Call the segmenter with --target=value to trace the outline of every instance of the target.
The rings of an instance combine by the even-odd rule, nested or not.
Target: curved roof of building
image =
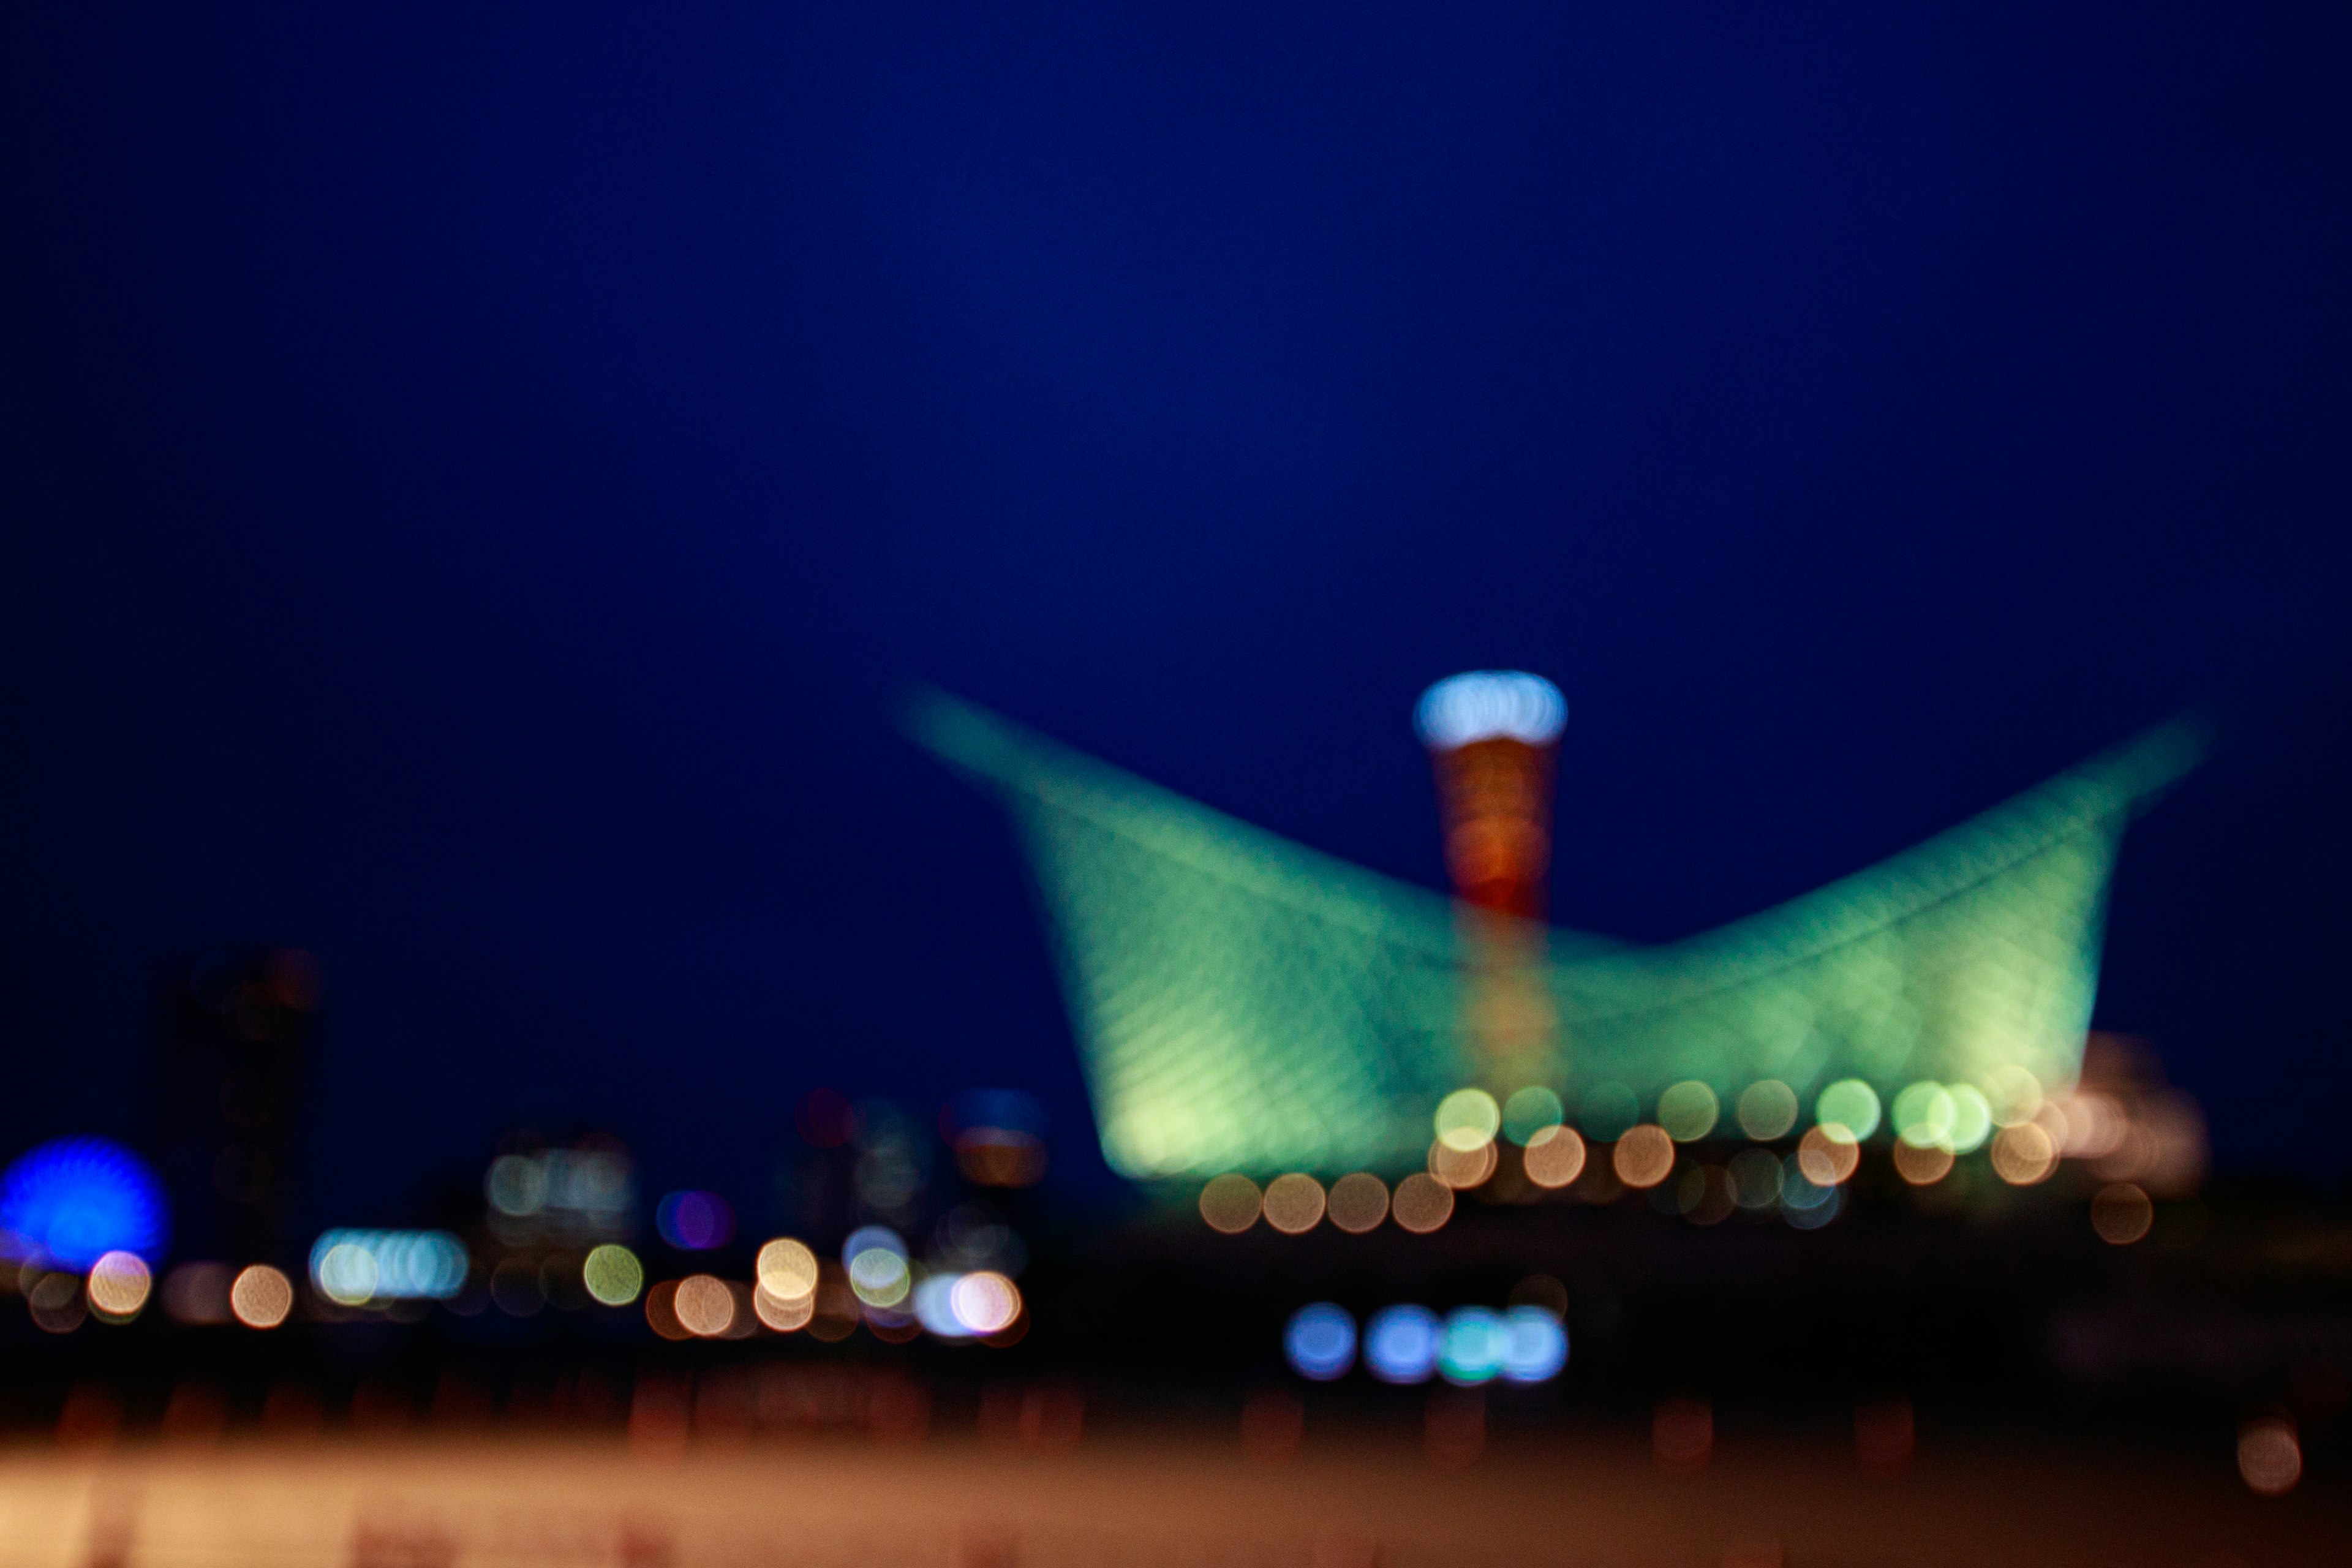
[[[2135,809],[2198,763],[2206,746],[2200,726],[2179,721],[2082,764],[1885,862],[1751,917],[1679,942],[1646,947],[1496,919],[1253,827],[952,698],[931,695],[910,716],[923,744],[999,789],[1019,823],[1044,895],[1108,1162],[1139,1180],[1281,1171],[1405,1170],[1425,1158],[1436,1101],[1461,1086],[1552,1088],[1571,1106],[1603,1084],[1630,1089],[1646,1106],[1670,1083],[1696,1079],[1729,1103],[1750,1082],[1777,1078],[1809,1103],[1822,1085],[1858,1077],[1887,1097],[1910,1081],[1990,1085],[2004,1068],[2021,1068],[2050,1087],[2075,1077],[2095,990],[2106,887],[2122,833]]]

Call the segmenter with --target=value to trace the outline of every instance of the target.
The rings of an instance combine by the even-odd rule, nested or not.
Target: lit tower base
[[[1469,962],[1465,980],[1464,1023],[1486,1087],[1499,1095],[1553,1076],[1557,1064],[1558,1016],[1547,982],[1543,892],[1550,853],[1549,818],[1556,746],[1567,718],[1564,699],[1552,683],[1528,673],[1480,671],[1456,675],[1430,687],[1415,707],[1416,731],[1432,754],[1439,791],[1447,868],[1456,888]]]

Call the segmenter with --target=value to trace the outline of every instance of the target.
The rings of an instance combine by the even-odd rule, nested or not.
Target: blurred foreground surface
[[[1871,1474],[1839,1443],[1730,1435],[1702,1469],[1673,1473],[1628,1434],[1593,1433],[1539,1443],[1501,1443],[1467,1468],[1443,1468],[1412,1446],[1368,1432],[1313,1436],[1286,1461],[1253,1458],[1225,1432],[1109,1434],[1049,1455],[944,1436],[919,1447],[806,1446],[648,1454],[612,1441],[522,1437],[413,1442],[235,1443],[197,1452],[150,1447],[81,1457],[23,1448],[0,1460],[0,1553],[9,1564],[331,1564],[338,1568],[459,1564],[912,1563],[1277,1563],[1328,1568],[1430,1563],[2126,1563],[2221,1565],[2339,1562],[2352,1533],[2352,1501],[2311,1493],[2270,1500],[2248,1495],[2223,1461],[2125,1445],[2099,1452],[2001,1442],[1927,1454],[1899,1476]]]

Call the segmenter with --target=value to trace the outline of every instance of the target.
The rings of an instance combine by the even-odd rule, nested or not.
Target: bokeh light
[[[1570,1352],[1569,1340],[1560,1315],[1538,1305],[1516,1305],[1507,1310],[1504,1318],[1505,1342],[1501,1371],[1506,1381],[1517,1384],[1537,1384],[1553,1379],[1564,1367]]]
[[[1870,1085],[1859,1079],[1850,1078],[1834,1082],[1822,1090],[1815,1104],[1817,1124],[1843,1126],[1855,1142],[1868,1139],[1878,1126],[1883,1115],[1879,1098]]]
[[[1796,1093],[1786,1082],[1769,1078],[1749,1085],[1742,1093],[1737,1104],[1736,1117],[1744,1132],[1752,1139],[1767,1142],[1785,1136],[1794,1126],[1801,1109]]]
[[[844,1244],[842,1258],[851,1289],[867,1307],[894,1308],[906,1300],[913,1285],[906,1244],[896,1231],[881,1226],[866,1226],[853,1232]]]
[[[667,1280],[657,1283],[646,1292],[644,1310],[647,1323],[658,1336],[670,1341],[681,1341],[693,1337],[678,1318],[675,1308],[679,1281]]]
[[[1848,1123],[1832,1119],[1809,1129],[1801,1141],[1795,1156],[1799,1168],[1808,1180],[1820,1186],[1835,1186],[1848,1180],[1860,1166],[1860,1147]]]
[[[166,1205],[161,1187],[144,1163],[129,1150],[100,1137],[68,1137],[41,1144],[14,1162],[0,1183],[0,1247],[8,1257],[85,1270],[106,1251],[123,1250],[151,1258],[161,1254],[166,1233]]]
[[[733,1237],[735,1224],[732,1209],[722,1196],[713,1192],[690,1190],[669,1193],[660,1201],[656,1213],[656,1228],[665,1242],[680,1250],[694,1251],[713,1250],[725,1246]]]
[[[2080,1090],[2063,1099],[2045,1101],[2044,1114],[2055,1111],[2063,1130],[2053,1129],[2063,1156],[2086,1160],[2097,1160],[2113,1153],[2125,1140],[2130,1122],[2116,1101],[2108,1095]]]
[[[1452,1216],[1455,1201],[1451,1188],[1424,1173],[1414,1173],[1399,1183],[1391,1199],[1391,1214],[1397,1226],[1412,1233],[1427,1234],[1443,1227]]]
[[[233,1321],[229,1294],[236,1271],[227,1264],[200,1261],[183,1264],[172,1269],[163,1279],[163,1294],[165,1311],[175,1321],[187,1324],[221,1324]]]
[[[2241,1430],[2237,1448],[2238,1468],[2247,1486],[2261,1496],[2280,1496],[2294,1489],[2303,1471],[2303,1458],[2297,1432],[2292,1422],[2279,1416],[2266,1416],[2248,1422]]]
[[[1458,1386],[1471,1386],[1493,1380],[1501,1371],[1508,1348],[1508,1337],[1502,1315],[1489,1309],[1473,1306],[1458,1308],[1448,1313],[1444,1321],[1439,1351],[1439,1371],[1446,1381]]]
[[[862,1317],[863,1308],[840,1265],[827,1262],[822,1268],[808,1331],[814,1339],[828,1342],[838,1341],[854,1332]]]
[[[542,1160],[515,1152],[495,1158],[486,1173],[484,1186],[486,1199],[495,1210],[511,1217],[524,1217],[538,1213],[544,1205],[547,1182]]]
[[[910,1304],[913,1316],[924,1330],[943,1340],[959,1341],[971,1338],[971,1331],[954,1313],[951,1300],[952,1290],[963,1277],[955,1273],[933,1273],[924,1277],[914,1286]],[[756,1294],[758,1301],[771,1299],[763,1287]],[[813,1314],[814,1290],[807,1300]]]
[[[635,1168],[625,1150],[610,1139],[596,1138],[579,1146],[504,1153],[494,1160],[484,1175],[484,1194],[489,1205],[489,1229],[495,1237],[509,1247],[530,1247],[551,1242],[577,1245],[618,1239],[626,1232],[635,1203]]]
[[[2095,1231],[2104,1241],[2116,1246],[2130,1245],[2143,1239],[2153,1226],[2154,1206],[2146,1190],[2132,1183],[2116,1183],[2102,1188],[2092,1199],[2090,1216]]]
[[[1353,1365],[1357,1348],[1357,1331],[1354,1319],[1345,1309],[1328,1301],[1306,1305],[1292,1315],[1285,1328],[1283,1342],[1285,1357],[1291,1368],[1301,1376],[1316,1381],[1331,1381],[1343,1375]]]
[[[1611,1158],[1616,1177],[1630,1188],[1645,1189],[1661,1184],[1673,1171],[1676,1156],[1674,1142],[1663,1127],[1646,1122],[1628,1129],[1617,1141]]]
[[[1441,1345],[1441,1324],[1434,1311],[1416,1305],[1399,1305],[1383,1309],[1370,1319],[1363,1336],[1363,1358],[1374,1377],[1390,1384],[1409,1384],[1428,1381],[1436,1369]]]
[[[1313,1176],[1293,1172],[1275,1178],[1268,1185],[1263,1196],[1263,1214],[1269,1226],[1286,1235],[1300,1235],[1314,1228],[1322,1219],[1328,1204],[1323,1187]]]
[[[1527,1086],[1513,1092],[1505,1102],[1502,1114],[1502,1131],[1515,1144],[1524,1145],[1547,1130],[1562,1124],[1565,1112],[1560,1098],[1549,1089],[1539,1086]]]
[[[1573,1183],[1584,1169],[1588,1152],[1582,1137],[1573,1129],[1561,1124],[1542,1129],[1531,1136],[1524,1151],[1523,1168],[1529,1181],[1539,1187],[1557,1189]]]
[[[978,1270],[958,1277],[949,1294],[949,1306],[956,1321],[971,1334],[982,1337],[1004,1332],[1019,1319],[1023,1305],[1022,1295],[1011,1279],[994,1270]]]
[[[236,1320],[249,1328],[264,1330],[274,1329],[283,1323],[291,1312],[295,1299],[294,1286],[285,1274],[272,1266],[256,1263],[237,1273],[230,1289],[230,1308]]]
[[[1735,1200],[1743,1209],[1759,1210],[1768,1208],[1780,1201],[1783,1174],[1780,1157],[1765,1149],[1751,1148],[1741,1152],[1730,1161],[1727,1168],[1733,1184]]]
[[[1213,1178],[1203,1186],[1199,1202],[1202,1217],[1213,1229],[1228,1235],[1244,1232],[1256,1223],[1262,1209],[1261,1194],[1256,1184],[1240,1173],[1229,1173]]]
[[[1911,1083],[1896,1095],[1888,1113],[1899,1142],[1922,1149],[1954,1147],[1954,1131],[1959,1117],[1958,1105],[1951,1092],[1939,1083],[1926,1080]]]
[[[1835,1185],[1815,1183],[1806,1174],[1797,1154],[1792,1153],[1785,1159],[1779,1199],[1784,1219],[1800,1229],[1816,1228],[1835,1215],[1839,1201],[1839,1190]]]
[[[1501,1125],[1501,1111],[1493,1097],[1481,1089],[1465,1088],[1447,1095],[1437,1107],[1433,1119],[1436,1141],[1455,1151],[1473,1151],[1491,1143]]]
[[[125,1323],[137,1317],[149,1299],[152,1282],[148,1264],[134,1253],[116,1249],[101,1255],[91,1266],[85,1289],[91,1310],[105,1321]]]
[[[1931,1185],[1943,1180],[1954,1169],[1955,1158],[1950,1149],[1941,1145],[1922,1146],[1899,1138],[1893,1150],[1893,1163],[1899,1176],[1906,1183],[1916,1186]]]
[[[1991,1141],[1990,1162],[1997,1176],[2013,1185],[2032,1185],[2048,1178],[2056,1169],[2058,1157],[2056,1142],[2039,1123],[2029,1121],[2005,1127]]]
[[[1477,1187],[1494,1175],[1500,1157],[1494,1142],[1483,1142],[1465,1151],[1441,1140],[1431,1143],[1427,1162],[1428,1174],[1449,1188],[1463,1190]]]
[[[322,1237],[321,1250],[315,1251],[310,1264],[314,1283],[329,1300],[345,1307],[363,1305],[374,1297],[378,1278],[377,1261],[371,1251],[347,1241],[327,1244]]]
[[[794,1298],[779,1298],[761,1284],[753,1289],[753,1312],[761,1324],[776,1332],[793,1332],[808,1326],[815,1315],[815,1293],[813,1288],[808,1293]],[[951,1282],[955,1276],[940,1276],[940,1279]]]
[[[1389,1190],[1378,1176],[1359,1172],[1343,1176],[1332,1184],[1328,1200],[1328,1214],[1334,1226],[1349,1234],[1365,1234],[1374,1229],[1386,1218],[1389,1208]]]
[[[785,1237],[772,1239],[761,1246],[755,1261],[755,1274],[758,1285],[781,1300],[791,1300],[812,1296],[820,1277],[819,1262],[813,1249],[795,1238]]]
[[[2045,1095],[2041,1084],[2032,1072],[2016,1064],[2002,1064],[1993,1068],[1984,1079],[1983,1091],[1988,1101],[1992,1120],[1998,1127],[2006,1128],[2031,1122],[2041,1111]]]
[[[698,1338],[717,1338],[725,1335],[736,1321],[736,1297],[726,1282],[709,1274],[695,1274],[678,1281],[670,1305],[680,1326]]]
[[[1676,1142],[1691,1142],[1706,1138],[1715,1128],[1721,1113],[1717,1096],[1708,1085],[1696,1080],[1686,1080],[1672,1085],[1660,1095],[1657,1108],[1659,1123]]]
[[[1808,1231],[1822,1228],[1833,1221],[1843,1210],[1845,1202],[1843,1187],[1813,1190],[1818,1200],[1801,1205],[1790,1204],[1788,1189],[1784,1187],[1782,1218],[1793,1228]]]
[[[1729,1217],[1738,1205],[1733,1182],[1725,1167],[1706,1163],[1686,1168],[1677,1181],[1675,1190],[1676,1205],[1684,1217],[1701,1226],[1716,1225]]]
[[[70,1333],[80,1327],[89,1315],[82,1279],[69,1272],[58,1270],[43,1272],[34,1279],[26,1293],[27,1310],[37,1328],[52,1334]]]
[[[640,1260],[631,1249],[615,1242],[598,1245],[588,1253],[583,1266],[583,1282],[590,1296],[600,1304],[617,1308],[635,1301],[644,1286],[644,1270]]]
[[[312,1280],[322,1295],[342,1306],[361,1306],[373,1300],[449,1300],[461,1292],[468,1273],[469,1258],[463,1242],[447,1231],[359,1230],[337,1229],[322,1233],[310,1251],[310,1267]]]
[[[1954,1104],[1954,1115],[1948,1143],[1954,1152],[1966,1155],[1981,1147],[1992,1133],[1994,1127],[1991,1107],[1985,1094],[1973,1085],[1947,1086]]]

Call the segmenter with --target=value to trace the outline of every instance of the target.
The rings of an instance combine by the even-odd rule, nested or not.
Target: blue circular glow
[[[1283,1337],[1286,1358],[1297,1374],[1314,1381],[1329,1381],[1343,1375],[1354,1363],[1357,1347],[1357,1331],[1353,1317],[1341,1307],[1327,1302],[1304,1306],[1290,1318]]]
[[[1465,1386],[1488,1382],[1500,1372],[1509,1341],[1500,1314],[1484,1307],[1463,1307],[1448,1314],[1444,1321],[1438,1368],[1447,1382]]]
[[[1810,1210],[1834,1203],[1836,1188],[1814,1183],[1803,1173],[1796,1154],[1786,1157],[1780,1197],[1784,1211],[1791,1213]]]
[[[1502,1374],[1507,1381],[1518,1384],[1542,1383],[1559,1375],[1569,1357],[1569,1339],[1562,1324],[1540,1307],[1522,1306],[1510,1309],[1505,1317]]]
[[[866,1252],[878,1249],[894,1255],[902,1261],[909,1258],[908,1245],[897,1231],[887,1226],[875,1225],[861,1227],[852,1232],[842,1246],[841,1256],[845,1265]]]
[[[152,1260],[160,1257],[167,1233],[167,1209],[161,1188],[145,1164],[128,1150],[103,1138],[72,1137],[44,1143],[18,1159],[0,1181],[0,1227],[14,1256],[84,1269],[109,1250],[124,1250]]]
[[[322,1292],[338,1302],[353,1306],[371,1300],[448,1300],[460,1293],[468,1272],[469,1257],[461,1240],[448,1232],[333,1229],[320,1235],[310,1254],[310,1275]]]
[[[1843,1205],[1842,1188],[1824,1188],[1822,1199],[1808,1207],[1784,1208],[1783,1217],[1791,1226],[1803,1230],[1816,1229],[1827,1225],[1837,1216]]]
[[[715,1192],[682,1191],[667,1194],[656,1206],[656,1227],[665,1241],[680,1250],[703,1251],[723,1247],[734,1235],[734,1215],[725,1199]]]
[[[1370,1319],[1364,1336],[1364,1360],[1375,1377],[1391,1384],[1415,1384],[1426,1381],[1436,1368],[1442,1334],[1436,1314],[1420,1306],[1405,1305],[1386,1308]]]
[[[971,1338],[972,1331],[955,1315],[951,1298],[954,1287],[964,1276],[955,1273],[939,1273],[927,1276],[914,1288],[913,1314],[927,1331],[940,1339],[958,1340]]]

